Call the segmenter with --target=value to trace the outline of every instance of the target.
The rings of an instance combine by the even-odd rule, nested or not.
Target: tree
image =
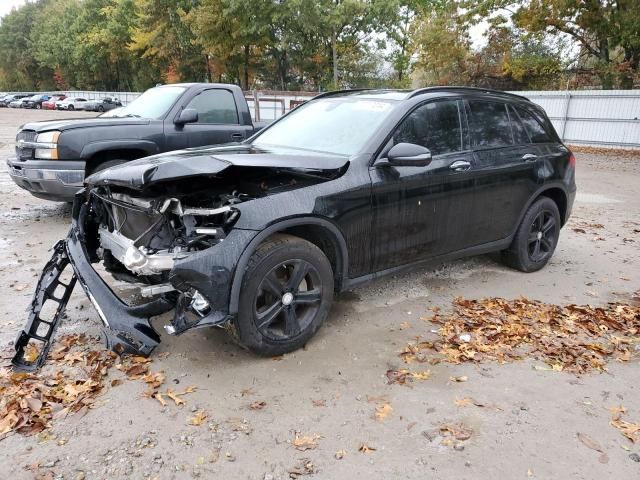
[[[603,88],[613,88],[615,72],[619,72],[619,83],[622,88],[632,88],[634,75],[638,73],[640,61],[640,3],[636,0],[531,0],[525,3],[516,3],[506,0],[468,0],[467,6],[475,17],[485,17],[501,9],[512,11],[515,24],[531,33],[548,33],[554,35],[565,35],[579,44],[584,53],[596,60],[596,66],[599,71]]]

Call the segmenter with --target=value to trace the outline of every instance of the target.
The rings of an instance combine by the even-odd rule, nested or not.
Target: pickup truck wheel
[[[99,164],[94,168],[91,170],[87,172],[87,176],[100,171],[105,170],[114,166],[116,166],[127,162],[127,160],[119,159],[113,159],[115,160],[110,160]]]
[[[509,249],[502,252],[502,256],[504,263],[513,268],[527,273],[538,271],[546,265],[554,253],[558,241],[561,224],[559,211],[555,202],[547,197],[542,197],[531,205],[525,214]]]
[[[240,308],[234,322],[236,338],[240,344],[255,353],[266,356],[275,356],[290,352],[303,346],[316,332],[328,315],[333,299],[334,282],[332,269],[329,261],[323,252],[310,242],[294,236],[278,234],[272,237],[259,246],[250,259],[245,271],[240,296]]]

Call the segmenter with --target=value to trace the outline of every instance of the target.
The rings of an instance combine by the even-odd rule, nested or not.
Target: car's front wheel
[[[504,262],[511,267],[527,273],[538,271],[548,263],[554,252],[558,242],[561,225],[560,213],[556,204],[553,200],[547,197],[541,197],[532,204],[526,212],[509,249],[502,253]]]
[[[240,295],[239,310],[233,324],[234,335],[239,343],[255,353],[266,356],[280,355],[300,348],[314,335],[328,315],[333,300],[334,284],[332,267],[325,254],[315,245],[303,239],[291,235],[277,234],[267,240],[258,247],[248,262],[244,275]]]
[[[69,105],[67,109],[71,111],[72,111],[76,108],[72,105]]]

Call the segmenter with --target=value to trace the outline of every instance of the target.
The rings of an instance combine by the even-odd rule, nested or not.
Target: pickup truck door
[[[249,137],[253,132],[253,126],[240,124],[238,112],[233,93],[229,90],[221,88],[204,89],[188,100],[175,117],[167,119],[165,123],[165,132],[167,144],[167,150],[195,147],[241,141]],[[195,109],[198,113],[198,121],[182,125],[174,123],[183,109]]]
[[[372,237],[373,257],[373,271],[380,271],[434,257],[465,248],[472,237],[470,227],[475,190],[473,153],[469,149],[462,103],[459,99],[433,101],[419,105],[402,121],[393,134],[392,143],[411,143],[421,145],[432,150],[431,164],[422,167],[394,166],[381,157],[370,169],[374,207],[374,228]]]

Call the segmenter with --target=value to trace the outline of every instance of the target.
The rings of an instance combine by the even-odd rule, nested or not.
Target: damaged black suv
[[[164,328],[173,335],[196,327],[224,326],[241,345],[261,355],[277,355],[297,349],[311,338],[328,315],[335,293],[410,266],[489,252],[501,252],[505,263],[526,273],[538,270],[548,262],[557,244],[560,230],[569,217],[575,195],[575,158],[559,139],[543,110],[523,97],[495,91],[468,88],[440,87],[410,91],[371,90],[331,92],[314,98],[248,140],[239,144],[191,149],[153,156],[103,170],[89,177],[75,199],[70,235],[58,244],[38,286],[28,324],[17,342],[16,364],[26,365],[21,356],[28,341],[44,341],[44,353],[77,278],[106,326],[108,343],[112,348],[147,354],[161,341],[149,318],[174,309],[173,320]],[[139,305],[127,304],[112,291],[92,265],[99,263],[115,278],[140,285],[141,295],[150,299]],[[58,305],[54,318],[42,319],[41,308],[48,300]],[[70,281],[62,282],[60,275],[68,266],[75,273]]]

